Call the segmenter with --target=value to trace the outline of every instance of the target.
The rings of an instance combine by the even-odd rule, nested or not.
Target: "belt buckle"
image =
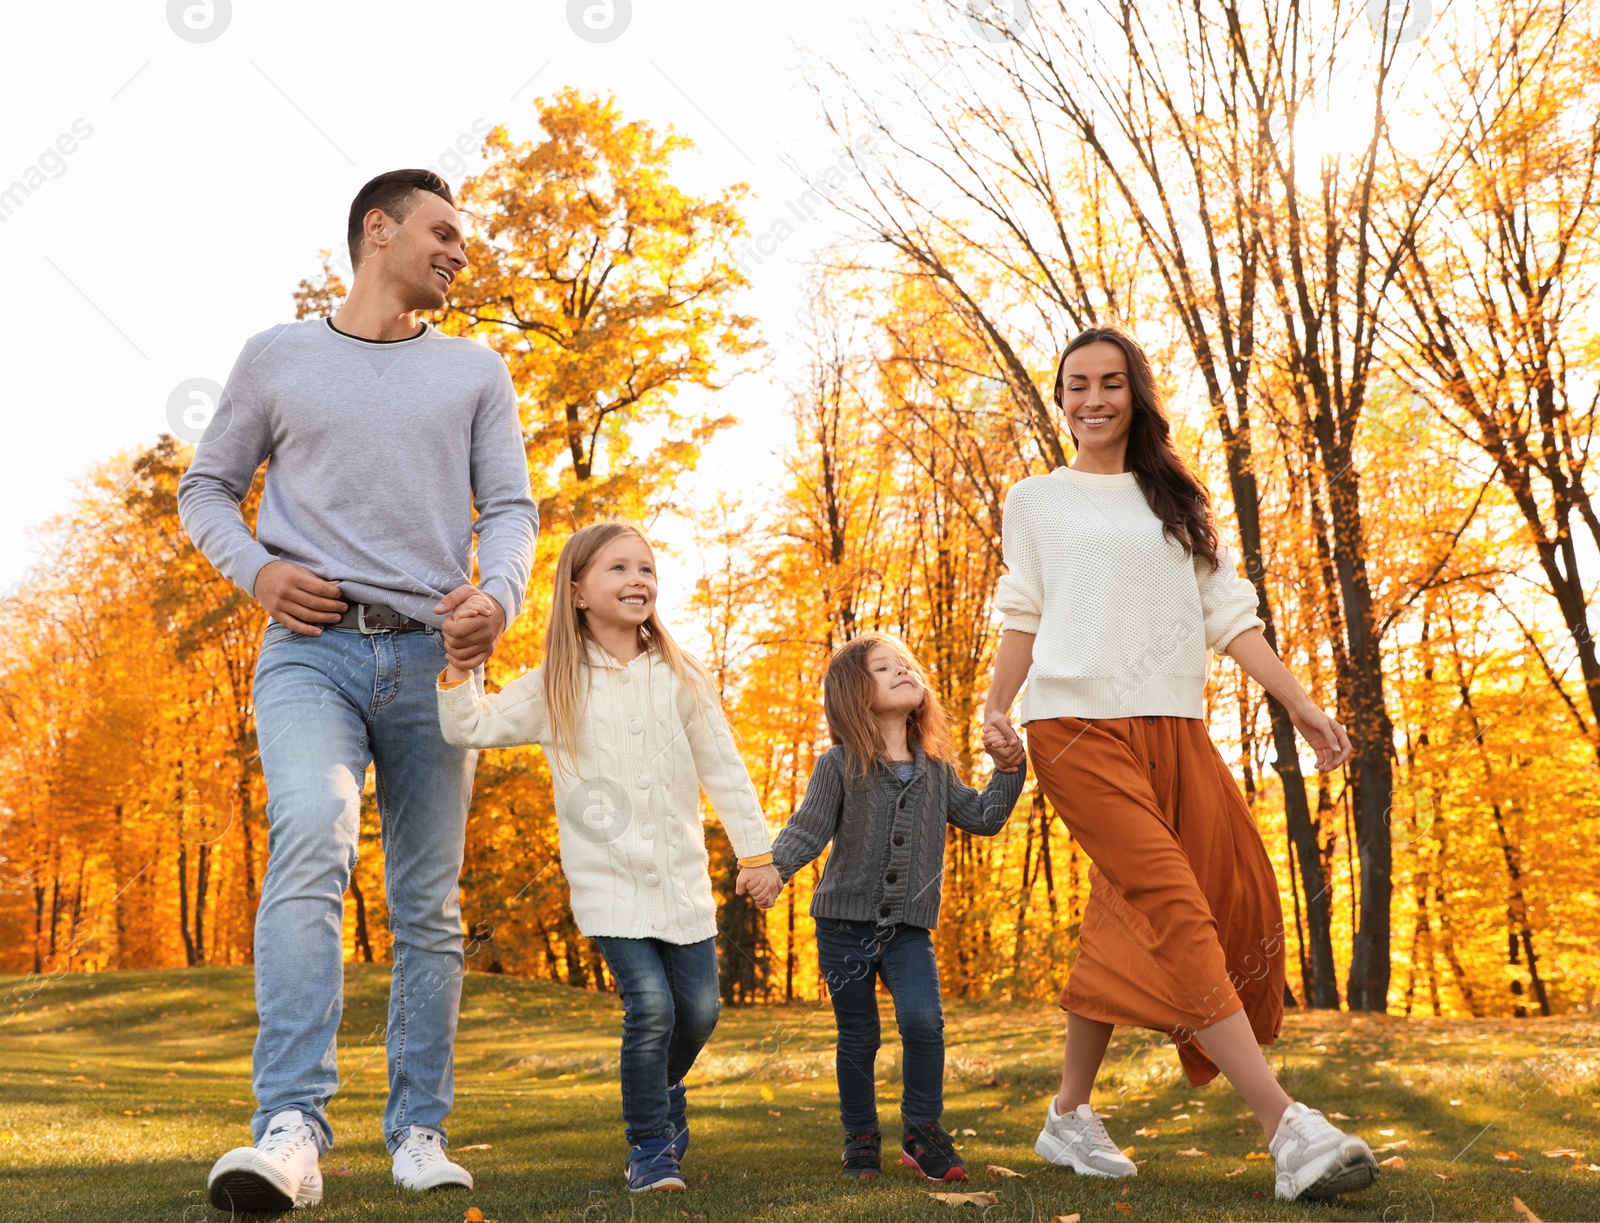
[[[370,635],[389,630],[392,626],[380,625],[369,627],[367,623],[366,616],[368,605],[364,603],[358,603],[358,628],[361,633]]]

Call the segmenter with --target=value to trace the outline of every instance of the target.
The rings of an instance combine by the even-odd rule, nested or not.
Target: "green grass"
[[[1541,1152],[1572,1147],[1600,1165],[1600,1031],[1592,1019],[1470,1021],[1292,1014],[1271,1057],[1292,1093],[1334,1113],[1375,1145],[1407,1139],[1405,1170],[1388,1171],[1372,1189],[1329,1206],[1276,1203],[1260,1132],[1226,1083],[1188,1088],[1171,1050],[1144,1032],[1119,1033],[1100,1083],[1113,1137],[1134,1147],[1141,1174],[1131,1182],[1085,1180],[1039,1162],[1030,1149],[1057,1073],[1061,1016],[1050,1004],[952,1004],[949,1009],[947,1125],[957,1132],[976,1188],[999,1193],[984,1220],[1045,1220],[1074,1211],[1091,1220],[1518,1219],[1513,1194],[1544,1220],[1600,1219],[1600,1173]],[[340,1142],[325,1161],[326,1199],[310,1219],[460,1221],[469,1205],[493,1220],[752,1219],[923,1219],[946,1212],[901,1168],[872,1184],[841,1182],[830,1010],[808,1005],[729,1010],[691,1080],[690,1193],[633,1198],[622,1189],[620,1104],[614,1075],[621,1015],[615,998],[501,977],[474,975],[466,983],[450,1138],[479,1184],[471,1194],[402,1197],[377,1132],[385,1084],[382,1032],[388,977],[382,968],[350,968],[340,1062],[345,1085],[330,1111]],[[0,1220],[193,1221],[224,1218],[204,1205],[204,1175],[217,1153],[247,1140],[253,1008],[248,970],[126,972],[48,980],[0,979],[0,1051]],[[880,1060],[885,1122],[896,1119],[898,1051],[892,1038]],[[986,1171],[992,1163],[1027,1174],[1017,1180]]]

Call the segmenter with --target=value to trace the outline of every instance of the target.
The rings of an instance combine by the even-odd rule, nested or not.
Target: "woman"
[[[1276,1040],[1282,1018],[1283,926],[1275,876],[1256,825],[1203,723],[1208,650],[1224,651],[1285,706],[1325,772],[1342,765],[1351,751],[1344,728],[1317,707],[1264,640],[1254,591],[1219,544],[1208,495],[1173,447],[1169,422],[1144,350],[1119,327],[1098,327],[1081,333],[1062,354],[1054,394],[1078,450],[1070,466],[1021,481],[1008,495],[1002,528],[1006,575],[996,596],[1004,627],[985,713],[984,744],[1001,765],[1018,763],[1025,752],[1007,713],[1026,679],[1021,716],[1039,785],[1093,862],[1077,958],[1060,1000],[1068,1020],[1062,1082],[1035,1148],[1045,1159],[1099,1177],[1136,1175],[1090,1106],[1090,1094],[1115,1024],[1141,1026],[1171,1033],[1190,1082],[1198,1086],[1222,1071],[1253,1109],[1270,1141],[1279,1199],[1324,1198],[1370,1185],[1378,1171],[1369,1147],[1282,1091],[1258,1046]]]

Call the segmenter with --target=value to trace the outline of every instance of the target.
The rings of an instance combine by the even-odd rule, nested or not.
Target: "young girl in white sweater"
[[[656,613],[657,577],[652,549],[639,531],[625,522],[605,522],[579,529],[560,553],[543,666],[486,696],[480,675],[447,667],[438,680],[442,735],[453,745],[476,748],[540,744],[548,755],[556,799],[562,862],[579,931],[599,944],[624,1003],[621,1085],[630,1190],[683,1190],[680,1164],[689,1143],[684,1078],[712,1032],[720,1011],[716,950],[716,913],[699,810],[699,790],[703,785],[739,859],[736,891],[769,908],[781,889],[765,821],[709,675],[672,638]]]

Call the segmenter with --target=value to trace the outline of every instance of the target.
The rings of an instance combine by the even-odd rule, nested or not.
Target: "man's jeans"
[[[649,938],[597,937],[597,942],[615,980],[625,1010],[620,1066],[620,1084],[626,1139],[632,1147],[647,1138],[671,1138],[675,1132],[668,1118],[668,1087],[683,1080],[715,1028],[721,1009],[715,937],[684,946]]]
[[[362,788],[369,760],[376,763],[376,791],[385,859],[385,888],[393,940],[393,970],[387,1029],[389,1093],[382,1126],[391,1151],[415,1124],[440,1130],[453,1101],[453,1051],[464,962],[458,883],[463,860],[465,827],[477,752],[449,747],[440,730],[434,679],[445,664],[443,637],[436,631],[369,634],[337,628],[306,637],[273,622],[266,631],[256,671],[254,695],[258,741],[268,795],[269,855],[254,936],[256,996],[260,1025],[254,1053],[254,1137],[259,1141],[274,1113],[298,1108],[315,1127],[324,1153],[334,1139],[324,1109],[338,1086],[335,1052],[343,998],[342,902],[357,858]]]
[[[875,1060],[882,1039],[875,985],[880,974],[893,999],[902,1045],[902,1122],[907,1126],[938,1121],[943,1111],[944,1027],[936,958],[929,931],[920,927],[816,918],[819,969],[830,990],[837,1026],[836,1072],[839,1086],[841,1119],[848,1135],[879,1131],[874,1085]]]

